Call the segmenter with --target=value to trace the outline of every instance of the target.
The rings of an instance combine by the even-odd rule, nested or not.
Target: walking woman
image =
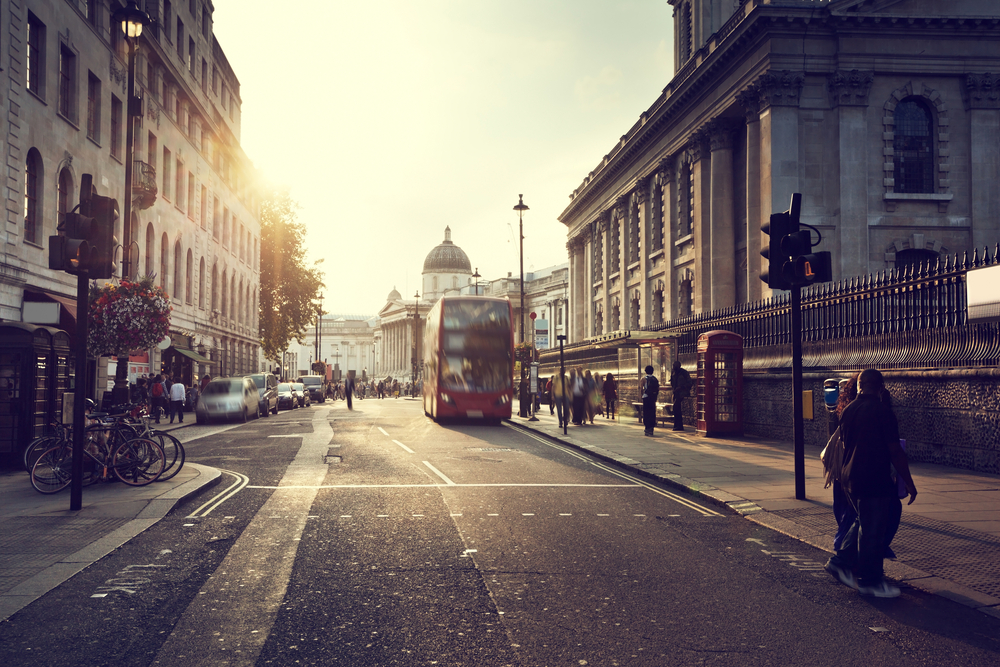
[[[603,386],[603,391],[605,407],[605,417],[609,419],[615,419],[615,412],[618,398],[617,389],[617,384],[612,373],[608,372],[605,376]]]

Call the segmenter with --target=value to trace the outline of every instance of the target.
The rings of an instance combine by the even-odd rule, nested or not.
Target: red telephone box
[[[697,430],[708,436],[732,434],[742,434],[743,428],[742,374],[743,360],[743,345],[741,336],[733,332],[718,330],[699,335],[697,349],[697,378],[696,382],[697,398]]]

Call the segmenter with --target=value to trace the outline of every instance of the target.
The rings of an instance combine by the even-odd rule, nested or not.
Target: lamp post
[[[321,340],[322,308],[323,295],[319,294],[319,303],[317,306],[317,317],[315,343],[315,361],[318,362],[321,360]]]
[[[125,192],[122,205],[123,235],[123,255],[122,278],[130,278],[134,269],[131,262],[131,227],[132,185],[134,169],[134,118],[142,115],[141,99],[135,96],[135,59],[138,48],[137,41],[142,32],[144,26],[151,22],[149,16],[137,6],[135,0],[130,0],[126,7],[116,10],[112,16],[112,22],[120,22],[128,46],[127,105]]]
[[[476,279],[475,286],[475,293],[478,297],[479,293],[479,289],[478,285],[479,279],[481,276],[478,272],[478,267],[476,267],[475,272],[472,276],[472,277]]]
[[[523,202],[523,194],[519,194],[519,203],[512,209],[518,211],[519,217],[519,272],[520,276],[519,285],[520,292],[519,309],[519,336],[522,347],[525,343],[524,322],[524,282],[523,259],[523,212],[530,209]],[[520,361],[520,383],[518,395],[519,399],[519,416],[527,417],[526,385],[525,380],[525,361],[522,357]]]

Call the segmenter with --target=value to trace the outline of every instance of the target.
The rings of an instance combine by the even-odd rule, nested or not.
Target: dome
[[[464,273],[471,274],[472,270],[471,263],[465,252],[451,241],[450,227],[446,227],[444,241],[433,249],[427,256],[424,263],[422,273]]]
[[[386,301],[389,302],[399,300],[402,298],[399,292],[395,288],[387,295]]]

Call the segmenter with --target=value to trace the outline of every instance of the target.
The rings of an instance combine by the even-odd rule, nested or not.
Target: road
[[[226,470],[222,483],[182,505],[161,522],[0,625],[0,662],[9,665],[630,665],[1000,665],[1000,634],[996,620],[944,599],[907,589],[899,600],[869,600],[840,585],[822,570],[825,553],[511,426],[437,425],[425,418],[416,400],[368,400],[347,411],[343,403],[317,405],[241,425],[190,426],[178,432],[186,440],[189,460]]]

